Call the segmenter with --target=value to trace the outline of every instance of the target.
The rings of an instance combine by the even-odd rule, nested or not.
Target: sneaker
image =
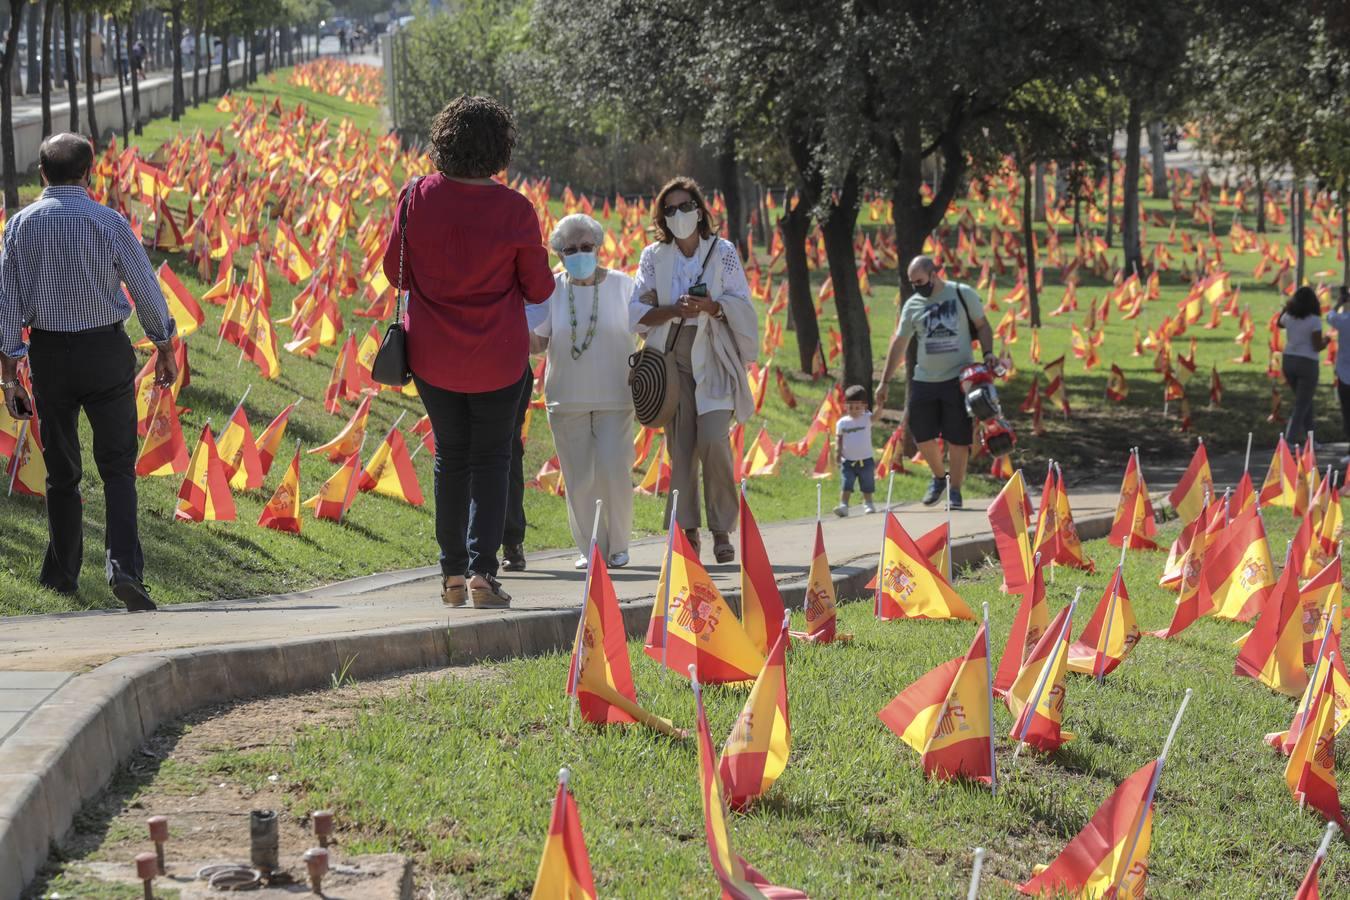
[[[491,575],[480,575],[489,585],[484,588],[471,588],[470,593],[474,608],[479,609],[496,609],[509,608],[512,597],[503,590],[499,581]],[[471,573],[470,580],[475,576]]]
[[[579,570],[584,570],[588,568],[588,558],[584,555],[577,558],[574,563],[574,569]]]
[[[833,511],[836,516],[843,518],[849,516],[849,507],[846,505],[841,503],[835,507]]]
[[[511,544],[503,546],[503,553],[502,570],[509,572],[522,572],[526,570],[526,559],[523,544]]]
[[[955,510],[959,510],[963,509],[963,499],[960,490],[955,488],[950,488],[949,501],[950,509]]]
[[[931,479],[930,485],[921,502],[925,506],[932,506],[939,502],[942,497],[946,484],[945,479],[940,479],[935,477]]]
[[[115,581],[111,586],[113,593],[124,605],[128,612],[136,612],[155,611],[157,607],[140,581],[134,578],[122,577]]]
[[[609,560],[609,566],[613,568],[621,568],[625,567],[629,564],[630,558],[627,552],[620,551],[610,555]]]
[[[449,584],[449,577],[443,578],[442,601],[445,606],[459,608],[466,604],[468,596],[468,589],[464,582],[454,585]]]
[[[870,502],[865,501],[863,505],[864,514],[868,514],[868,515],[876,513],[876,508],[874,504]]]

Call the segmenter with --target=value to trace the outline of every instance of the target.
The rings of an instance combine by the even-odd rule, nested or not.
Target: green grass
[[[1185,688],[1196,690],[1158,790],[1149,887],[1150,897],[1263,897],[1292,895],[1315,849],[1324,823],[1315,814],[1298,810],[1282,780],[1283,760],[1262,743],[1262,734],[1285,727],[1295,703],[1257,683],[1231,675],[1240,625],[1205,618],[1175,640],[1146,639],[1103,685],[1071,674],[1064,725],[1078,736],[1053,756],[1026,753],[1013,762],[1008,711],[996,707],[1001,790],[924,780],[916,755],[878,722],[875,712],[931,667],[966,650],[975,626],[957,622],[876,622],[863,601],[841,607],[841,628],[857,635],[849,645],[795,646],[788,657],[793,743],[788,768],[760,804],[731,820],[734,848],[770,878],[820,897],[949,897],[963,890],[975,845],[989,849],[983,897],[1013,896],[1009,886],[1028,878],[1033,865],[1050,861],[1122,779],[1156,756]],[[493,665],[487,677],[447,677],[371,703],[354,725],[309,727],[284,748],[227,753],[220,761],[241,784],[279,774],[293,812],[335,808],[344,853],[405,851],[440,895],[526,897],[532,883],[559,766],[569,766],[599,891],[604,896],[717,896],[703,836],[696,747],[634,727],[569,729],[564,685],[568,656],[556,653]],[[648,709],[691,727],[694,707],[687,682],[666,673],[633,642],[629,647],[639,699]],[[1155,586],[1163,555],[1136,551],[1126,561],[1126,580],[1141,629],[1166,627],[1175,597]],[[999,572],[983,568],[965,573],[956,587],[973,608],[990,603],[995,655],[1001,654],[1015,606],[998,592]],[[1079,584],[1087,588],[1075,625],[1081,629],[1110,577],[1061,571],[1048,592],[1052,610],[1066,604]],[[719,748],[746,696],[743,688],[709,687],[705,693],[714,741]],[[1323,872],[1324,897],[1350,888],[1344,844],[1337,842]],[[1269,513],[1271,547],[1279,547],[1292,531],[1291,518]],[[1096,540],[1086,547],[1106,570],[1118,551]]]
[[[420,510],[374,495],[361,495],[342,526],[306,518],[301,537],[286,535],[253,526],[281,471],[275,470],[263,490],[237,495],[237,523],[181,524],[171,519],[179,478],[141,479],[141,524],[149,588],[161,604],[234,598],[302,589],[313,584],[435,561],[431,454],[423,453],[414,461],[428,505]],[[1113,311],[1100,368],[1089,374],[1070,356],[1066,379],[1076,417],[1065,423],[1047,409],[1045,438],[1032,437],[1028,418],[1015,410],[1030,383],[1029,330],[1020,322],[1020,340],[1013,348],[1020,372],[1004,390],[1005,408],[1020,434],[1015,462],[1024,466],[1051,456],[1066,462],[1071,478],[1092,473],[1116,478],[1124,446],[1142,444],[1145,462],[1188,452],[1175,417],[1161,421],[1161,387],[1150,357],[1129,357],[1133,328]],[[326,347],[311,361],[284,353],[280,378],[263,382],[251,365],[237,367],[238,351],[230,345],[214,348],[222,307],[206,305],[207,323],[188,343],[194,380],[181,396],[185,436],[193,442],[207,418],[219,430],[247,385],[253,384],[247,407],[255,434],[297,395],[308,398],[292,419],[289,435],[312,447],[331,438],[346,420],[323,412],[320,402],[337,350]],[[1190,386],[1196,429],[1220,449],[1239,449],[1249,427],[1257,431],[1258,454],[1273,443],[1275,428],[1264,423],[1271,387],[1264,375],[1263,324],[1280,300],[1273,290],[1249,279],[1256,256],[1226,254],[1227,265],[1257,321],[1256,362],[1240,370],[1222,363],[1238,351],[1232,342],[1237,320],[1226,318],[1218,331],[1190,330],[1199,337],[1200,373]],[[0,497],[0,615],[116,607],[102,579],[103,499],[85,430],[86,568],[77,597],[62,597],[35,587],[47,533],[44,507],[32,499]],[[777,478],[751,480],[757,515],[764,522],[808,516],[815,510],[815,486],[809,476],[819,445],[805,458],[785,457]],[[313,117],[326,117],[333,128],[344,118],[378,133],[380,111],[288,85],[284,69],[235,94],[240,102],[306,104]],[[799,405],[790,411],[770,384],[763,413],[746,426],[747,444],[764,424],[772,435],[792,441],[801,436],[831,383],[789,374]],[[529,550],[563,547],[571,544],[562,498],[526,491]],[[136,142],[148,153],[178,133],[213,132],[232,118],[206,102],[177,123],[157,119]],[[871,317],[874,354],[879,368],[895,316],[897,271],[872,275]],[[423,411],[419,402],[384,392],[373,407],[368,451],[402,411],[408,427]],[[525,462],[527,479],[554,454],[545,414],[535,412]],[[1186,293],[1178,277],[1164,273],[1162,301],[1151,304],[1138,325],[1156,324]],[[1068,351],[1068,322],[1080,315],[1047,319],[1042,334],[1042,360]],[[1102,395],[1110,362],[1121,364],[1131,381],[1131,395],[1124,405],[1107,404]],[[634,529],[641,535],[661,529],[663,499],[637,496]],[[1203,409],[1209,364],[1218,361],[1228,390],[1223,410]],[[897,501],[917,500],[928,482],[920,464],[895,480]],[[318,457],[304,457],[301,487],[309,497],[335,467]],[[207,289],[180,254],[166,259],[197,297]],[[296,289],[274,275],[271,286],[276,310],[286,310]],[[371,324],[350,314],[364,299],[359,296],[341,302],[346,327],[363,331]],[[1047,313],[1058,304],[1062,289],[1051,270],[1041,304]],[[1108,287],[1085,278],[1078,291],[1083,309]],[[1328,402],[1321,402],[1320,435],[1338,435]],[[977,498],[998,488],[985,477],[971,480],[966,495]],[[791,333],[776,358],[787,372],[796,356]],[[833,305],[826,303],[821,332],[838,327]],[[1200,233],[1187,216],[1178,216],[1178,232]],[[1144,208],[1171,217],[1170,206],[1149,200]],[[837,475],[824,482],[830,501],[839,485]],[[999,297],[1011,290],[1012,278],[1000,279]],[[987,472],[988,458],[976,461],[973,472]],[[878,229],[863,210],[863,230]],[[826,272],[814,271],[813,282],[819,289]],[[348,238],[358,268],[363,255]],[[1150,246],[1163,230],[1150,226]],[[1310,272],[1330,263],[1310,259]]]

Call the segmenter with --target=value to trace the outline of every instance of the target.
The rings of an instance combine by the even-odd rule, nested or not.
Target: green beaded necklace
[[[568,298],[571,333],[571,355],[574,360],[579,360],[592,343],[596,332],[599,302],[598,292],[599,286],[598,276],[593,288],[594,294],[588,329],[582,344],[577,347],[577,316],[573,282],[569,275],[568,280]]]

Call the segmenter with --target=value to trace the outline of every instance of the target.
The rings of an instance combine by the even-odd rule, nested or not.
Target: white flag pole
[[[1244,459],[1244,464],[1243,473],[1245,474],[1249,472],[1250,459],[1253,437],[1253,433],[1249,431],[1247,438],[1246,453]]]
[[[991,796],[996,796],[997,784],[995,742],[994,705],[992,664],[989,631],[989,604],[986,600],[983,604],[983,618],[985,638],[986,673],[989,689],[988,697],[989,721],[990,734],[989,739],[990,764],[991,768]]]
[[[967,900],[977,900],[979,884],[984,860],[986,853],[985,848],[976,848],[974,854],[974,861],[967,896]]]
[[[670,514],[668,526],[668,539],[665,563],[665,576],[662,586],[662,665],[667,668],[668,648],[670,584],[673,574],[673,542],[677,518],[676,514],[678,503],[679,489],[672,489],[670,496]]]
[[[579,704],[578,689],[580,675],[584,662],[585,648],[583,638],[590,591],[593,575],[596,548],[603,501],[596,499],[592,533],[589,545],[587,570],[583,582],[581,610],[574,643],[574,654],[576,662],[568,692],[572,699],[569,705],[569,729],[573,728],[576,709]]]
[[[1044,664],[1032,696],[1029,700],[1026,709],[1030,709],[1033,715],[1043,693],[1053,665],[1053,654],[1058,653],[1058,645],[1062,643],[1072,624],[1072,617],[1084,588],[1080,585],[1077,589],[1062,627],[1060,633],[1056,639],[1056,648]],[[1014,752],[1014,760],[1018,756],[1024,743],[1023,739],[1030,725],[1030,716],[1028,716],[1017,739],[1017,746]]]

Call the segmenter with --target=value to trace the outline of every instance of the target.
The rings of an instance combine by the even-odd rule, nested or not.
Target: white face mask
[[[685,239],[696,231],[700,218],[700,210],[695,210],[688,212],[679,211],[672,216],[665,217],[666,224],[676,239]]]

